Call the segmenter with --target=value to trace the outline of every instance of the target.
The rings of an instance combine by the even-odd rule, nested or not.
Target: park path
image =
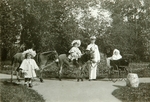
[[[121,102],[121,101],[114,97],[112,94],[113,91],[119,87],[116,86],[124,86],[126,85],[125,81],[118,81],[115,83],[114,83],[110,81],[104,80],[106,79],[101,80],[93,81],[84,80],[83,82],[76,82],[76,80],[74,79],[65,79],[61,81],[59,81],[56,79],[44,80],[44,83],[40,83],[40,82],[37,78],[33,83],[33,88],[31,88],[37,91],[37,92],[43,96],[46,101],[47,102]],[[150,82],[150,79],[148,78],[140,78],[140,82]],[[10,75],[2,74],[0,74],[0,77],[1,79],[6,78],[10,78]],[[23,84],[23,80],[21,83]]]

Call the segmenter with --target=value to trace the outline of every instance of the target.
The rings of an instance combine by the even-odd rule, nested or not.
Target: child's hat
[[[71,44],[72,44],[72,47],[76,42],[78,44],[78,48],[81,44],[81,41],[79,40],[73,40]]]
[[[95,36],[91,36],[90,38],[91,40],[95,40],[97,38]]]
[[[27,53],[32,55],[34,58],[36,56],[36,52],[34,51],[32,50],[34,49],[29,49],[25,51],[21,54],[26,55]]]

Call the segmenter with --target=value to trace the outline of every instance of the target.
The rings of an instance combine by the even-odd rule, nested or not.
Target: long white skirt
[[[89,70],[89,79],[96,79],[97,66],[97,63],[92,63],[91,65],[90,63]]]

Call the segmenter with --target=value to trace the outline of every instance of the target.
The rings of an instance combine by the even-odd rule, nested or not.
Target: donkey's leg
[[[20,79],[21,74],[21,70],[17,71],[16,72],[16,76],[19,83],[20,81],[21,77]]]
[[[43,70],[44,69],[40,69],[40,78],[39,76],[40,82],[43,82],[43,76],[42,78]]]
[[[41,72],[40,75],[40,81],[43,82],[42,73],[44,72]]]
[[[81,67],[78,67],[77,70],[77,74],[76,72],[77,77],[77,81],[78,83],[81,78]]]
[[[62,65],[60,65],[59,74],[59,79],[61,82],[62,70]]]
[[[83,76],[84,74],[82,70],[81,71],[81,81],[83,81]]]
[[[40,82],[43,82],[43,78],[42,77],[43,70],[41,68],[39,73],[40,75],[39,76]]]
[[[85,71],[86,64],[85,64],[81,67],[80,72],[81,76],[80,74],[81,78],[80,76],[81,80],[82,81],[83,81],[84,73],[84,69]]]
[[[38,77],[39,75],[40,82],[43,82],[43,78],[42,75],[44,66],[45,65],[41,64],[39,66],[39,70],[40,68],[38,75],[39,73]]]
[[[13,71],[14,67],[12,65],[11,70],[11,84],[13,80]]]
[[[16,63],[15,67],[15,71],[18,82],[20,82],[20,77],[21,73],[20,68],[19,70],[20,64],[18,63]]]
[[[14,71],[16,72],[16,76],[19,83],[20,81],[19,72],[18,71]]]

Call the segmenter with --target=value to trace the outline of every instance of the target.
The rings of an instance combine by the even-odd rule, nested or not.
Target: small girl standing
[[[35,69],[38,70],[39,70],[39,68],[36,63],[34,59],[32,58],[36,56],[36,52],[31,49],[24,51],[23,54],[25,57],[25,58],[21,64],[20,68],[21,68],[23,73],[24,73],[25,80],[25,84],[23,84],[27,86],[28,83],[26,82],[29,82],[29,87],[32,87],[32,78],[35,77],[36,77]]]

